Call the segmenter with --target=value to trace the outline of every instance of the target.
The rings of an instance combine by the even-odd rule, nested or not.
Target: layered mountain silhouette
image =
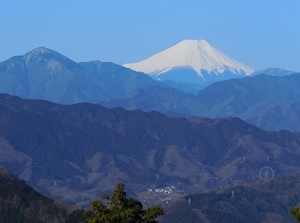
[[[241,118],[246,121],[262,128],[269,130],[275,130],[286,129],[294,131],[300,131],[299,107],[300,89],[300,74],[291,74],[293,75],[279,77],[267,75],[260,75],[253,77],[247,77],[240,79],[235,79],[214,83],[200,91],[196,96],[189,94],[183,95],[174,90],[172,94],[165,91],[157,89],[154,87],[137,90],[128,97],[112,100],[104,105],[111,107],[120,106],[129,109],[140,109],[147,111],[156,110],[170,115],[179,116],[193,116],[212,117],[210,118],[232,116]]]
[[[175,82],[167,80],[163,81],[156,81],[144,73],[137,72],[112,63],[96,61],[77,63],[54,51],[42,47],[34,50],[22,56],[17,56],[0,63],[0,92],[7,93],[25,98],[36,99],[41,99],[63,104],[71,104],[81,102],[99,103],[108,107],[122,107],[128,109],[140,109],[144,111],[158,111],[173,116],[196,116],[211,117],[236,116],[259,127],[269,130],[287,129],[294,131],[300,131],[299,114],[299,79],[297,74],[290,74],[293,72],[280,69],[270,69],[252,74],[258,76],[217,82],[199,91],[200,87],[196,84],[192,85]],[[180,44],[185,49],[195,48],[196,52],[203,48],[210,48],[207,42],[199,41],[185,41]],[[241,72],[235,76],[243,76],[249,72],[241,66],[235,70],[233,61],[231,67],[232,71]],[[211,55],[215,59],[221,57],[229,66],[231,62],[219,55],[217,51],[211,49],[211,53],[205,56]],[[225,67],[214,70],[211,66],[211,72],[221,71]],[[192,56],[188,54],[190,59],[186,62],[193,62]],[[195,67],[202,65],[192,63]],[[267,74],[267,76],[257,75],[258,74]],[[217,76],[224,75],[220,72]]]
[[[120,108],[108,109],[98,105],[84,103],[73,105],[60,105],[40,100],[25,100],[5,94],[0,94],[0,134],[1,144],[0,164],[45,194],[84,206],[88,205],[91,200],[97,199],[110,190],[119,182],[124,182],[132,193],[147,191],[148,187],[159,187],[180,185],[180,189],[187,193],[203,192],[245,181],[257,181],[260,169],[265,166],[269,166],[274,169],[276,175],[298,172],[300,167],[299,161],[300,135],[286,131],[272,132],[267,132],[236,118],[207,119],[203,118],[170,118],[157,112],[127,111]]]

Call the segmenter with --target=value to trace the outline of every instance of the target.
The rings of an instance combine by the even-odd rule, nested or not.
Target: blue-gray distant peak
[[[253,73],[253,76],[264,74],[264,75],[275,76],[288,76],[292,74],[294,74],[297,72],[292,71],[279,68],[269,68],[265,70],[260,70]]]

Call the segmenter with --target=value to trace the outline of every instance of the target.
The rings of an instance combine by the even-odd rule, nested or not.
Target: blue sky
[[[93,60],[110,61],[120,64],[140,61],[185,39],[204,39],[226,54],[244,63],[257,69],[263,69],[271,67],[278,67],[300,72],[300,0],[166,0],[39,0],[1,0],[0,28],[0,62],[15,55],[21,55],[39,46],[44,46],[59,52],[76,61],[89,61]]]

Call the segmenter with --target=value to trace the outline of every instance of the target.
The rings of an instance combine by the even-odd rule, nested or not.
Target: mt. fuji
[[[227,56],[212,46],[204,40],[184,40],[174,46],[154,55],[147,59],[136,63],[124,64],[125,67],[148,74],[154,78],[162,80],[170,80],[179,82],[192,83],[214,82],[215,81],[242,77],[251,75],[256,70],[234,59]]]

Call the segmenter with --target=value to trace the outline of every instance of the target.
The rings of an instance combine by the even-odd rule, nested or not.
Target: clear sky
[[[55,50],[76,61],[89,61],[93,60],[110,61],[120,64],[136,62],[142,60],[171,46],[185,39],[204,39],[212,45],[226,54],[244,63],[257,69],[263,69],[271,67],[277,67],[300,72],[300,0],[1,0],[0,7],[0,62],[16,55],[22,55],[37,47],[42,46]]]

